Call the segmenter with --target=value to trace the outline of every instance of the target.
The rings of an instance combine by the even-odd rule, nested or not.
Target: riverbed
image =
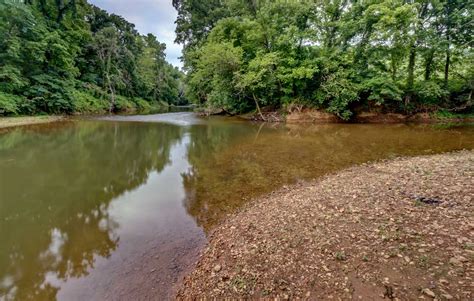
[[[399,156],[432,154],[474,148],[474,127],[470,125],[371,125],[353,124],[295,125],[253,123],[225,117],[199,118],[189,112],[139,116],[116,116],[75,120],[10,129],[0,134],[0,300],[66,300],[143,299],[170,298],[177,282],[193,265],[207,240],[207,235],[213,227],[254,198],[284,186],[311,179],[360,163]]]

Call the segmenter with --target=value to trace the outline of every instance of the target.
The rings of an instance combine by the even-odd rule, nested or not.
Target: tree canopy
[[[218,1],[172,0],[178,12],[176,41],[184,44],[184,60],[187,73],[187,96],[194,102],[211,107],[219,107],[235,113],[254,110],[260,106],[284,107],[296,103],[327,110],[347,120],[358,110],[374,110],[406,113],[437,110],[441,108],[452,110],[472,110],[472,94],[474,87],[473,16],[474,2],[458,0],[372,0],[364,1],[342,0],[275,1],[265,0],[224,0]]]
[[[169,104],[177,104],[183,102],[183,75],[178,69],[171,66],[165,59],[165,44],[161,43],[151,34],[144,36],[139,34],[133,25],[120,16],[108,13],[84,0],[0,0],[0,115],[20,114],[119,111],[136,108],[141,109],[149,108],[154,103],[165,102]]]

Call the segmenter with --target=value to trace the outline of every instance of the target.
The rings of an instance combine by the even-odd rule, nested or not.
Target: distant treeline
[[[456,0],[369,0],[365,1],[345,0],[280,1],[260,0],[173,0],[173,4],[178,11],[177,28],[177,41],[185,45],[184,56],[187,72],[187,94],[194,102],[213,107],[219,107],[235,113],[254,110],[262,106],[283,107],[295,104],[325,109],[347,120],[358,110],[412,113],[439,110],[462,112],[472,112],[472,96],[474,85],[473,21],[474,1]]]
[[[144,110],[163,104],[181,104],[185,102],[183,95],[182,73],[165,61],[165,44],[161,43],[152,35],[143,36],[138,33],[134,25],[119,16],[111,14],[82,0],[0,0],[0,115],[51,113],[68,113],[79,112],[88,113],[109,111]]]

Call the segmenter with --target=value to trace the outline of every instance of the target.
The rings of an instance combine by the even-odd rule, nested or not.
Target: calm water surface
[[[212,226],[251,198],[300,180],[310,179],[358,163],[401,155],[431,154],[474,147],[474,126],[447,127],[428,125],[343,125],[339,124],[302,126],[253,124],[228,118],[199,119],[191,113],[170,113],[160,115],[111,117],[100,120],[81,120],[0,131],[0,300],[51,300],[158,299],[169,298],[175,283],[192,264],[206,240],[206,234]]]

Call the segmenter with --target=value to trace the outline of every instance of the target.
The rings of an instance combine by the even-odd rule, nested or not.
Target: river
[[[211,228],[253,198],[297,181],[310,180],[355,164],[403,155],[420,155],[474,148],[474,126],[333,124],[310,125],[258,124],[225,117],[202,119],[188,112],[141,116],[118,116],[84,119],[11,129],[0,132],[0,300],[92,300],[167,299],[172,296],[175,283],[193,266]]]

